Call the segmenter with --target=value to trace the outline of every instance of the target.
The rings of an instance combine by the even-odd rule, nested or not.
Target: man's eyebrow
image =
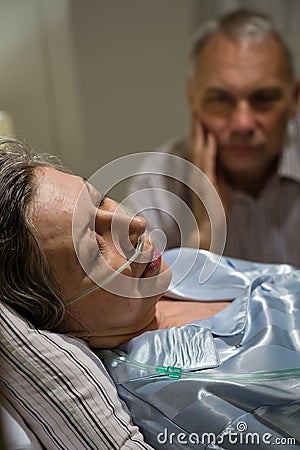
[[[207,92],[214,92],[212,93],[216,92],[216,93],[220,92],[224,93],[222,92],[227,92],[229,91],[225,88],[221,87],[217,87],[211,86],[212,87],[208,87],[206,91]]]
[[[265,93],[275,95],[280,95],[282,94],[282,90],[280,87],[276,86],[265,86],[267,87],[262,87],[256,90],[253,94],[263,94]]]
[[[206,90],[205,94],[206,96],[221,95],[229,97],[232,97],[232,95],[230,91],[225,88],[217,87],[210,87]]]

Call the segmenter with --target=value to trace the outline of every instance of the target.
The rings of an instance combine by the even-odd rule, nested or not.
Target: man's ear
[[[300,90],[300,79],[297,79],[294,83],[293,91],[292,95],[293,95],[292,103],[291,116],[294,116],[298,114],[299,112],[299,108]]]

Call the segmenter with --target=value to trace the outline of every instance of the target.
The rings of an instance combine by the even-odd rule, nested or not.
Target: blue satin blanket
[[[288,265],[261,264],[223,257],[213,275],[204,283],[199,283],[199,274],[207,257],[212,264],[216,259],[216,255],[191,249],[172,249],[164,253],[164,258],[173,268],[173,276],[168,296],[174,299],[201,301],[232,299],[230,305],[211,318],[194,322],[184,326],[144,333],[114,351],[106,350],[99,353],[116,385],[120,396],[127,404],[134,422],[138,425],[146,440],[155,449],[286,449],[300,449],[300,271]],[[182,278],[185,267],[190,268]]]

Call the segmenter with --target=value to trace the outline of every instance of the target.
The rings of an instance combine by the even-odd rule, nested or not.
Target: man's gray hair
[[[64,307],[60,290],[51,273],[45,256],[36,237],[30,218],[30,209],[34,200],[37,188],[36,183],[35,170],[39,168],[49,166],[58,168],[57,162],[52,162],[51,157],[35,154],[26,144],[11,138],[0,138],[0,296],[0,300],[9,306],[32,323],[35,327],[52,330],[60,323],[64,316]]]
[[[245,9],[240,9],[228,13],[216,19],[209,21],[197,30],[192,38],[192,42],[190,48],[189,76],[193,77],[195,73],[195,67],[200,54],[206,43],[212,38],[217,35],[226,36],[234,40],[239,41],[252,40],[258,43],[264,42],[267,38],[272,37],[276,40],[282,50],[286,60],[287,72],[292,81],[295,77],[295,71],[294,62],[291,50],[280,31],[279,26],[268,16],[262,13]]]

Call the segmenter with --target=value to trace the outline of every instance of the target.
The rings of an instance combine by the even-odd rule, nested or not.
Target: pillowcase
[[[63,335],[35,329],[31,325],[5,305],[0,302],[1,314],[1,349],[0,353],[2,394],[15,409],[42,445],[49,450],[69,449],[152,449],[144,441],[136,426],[131,423],[129,414],[119,399],[114,385],[101,362],[83,342]]]
[[[5,398],[1,395],[0,399],[1,421],[1,443],[6,450],[42,450],[41,446],[33,434],[28,428],[23,420],[12,406],[11,404],[7,402]]]

